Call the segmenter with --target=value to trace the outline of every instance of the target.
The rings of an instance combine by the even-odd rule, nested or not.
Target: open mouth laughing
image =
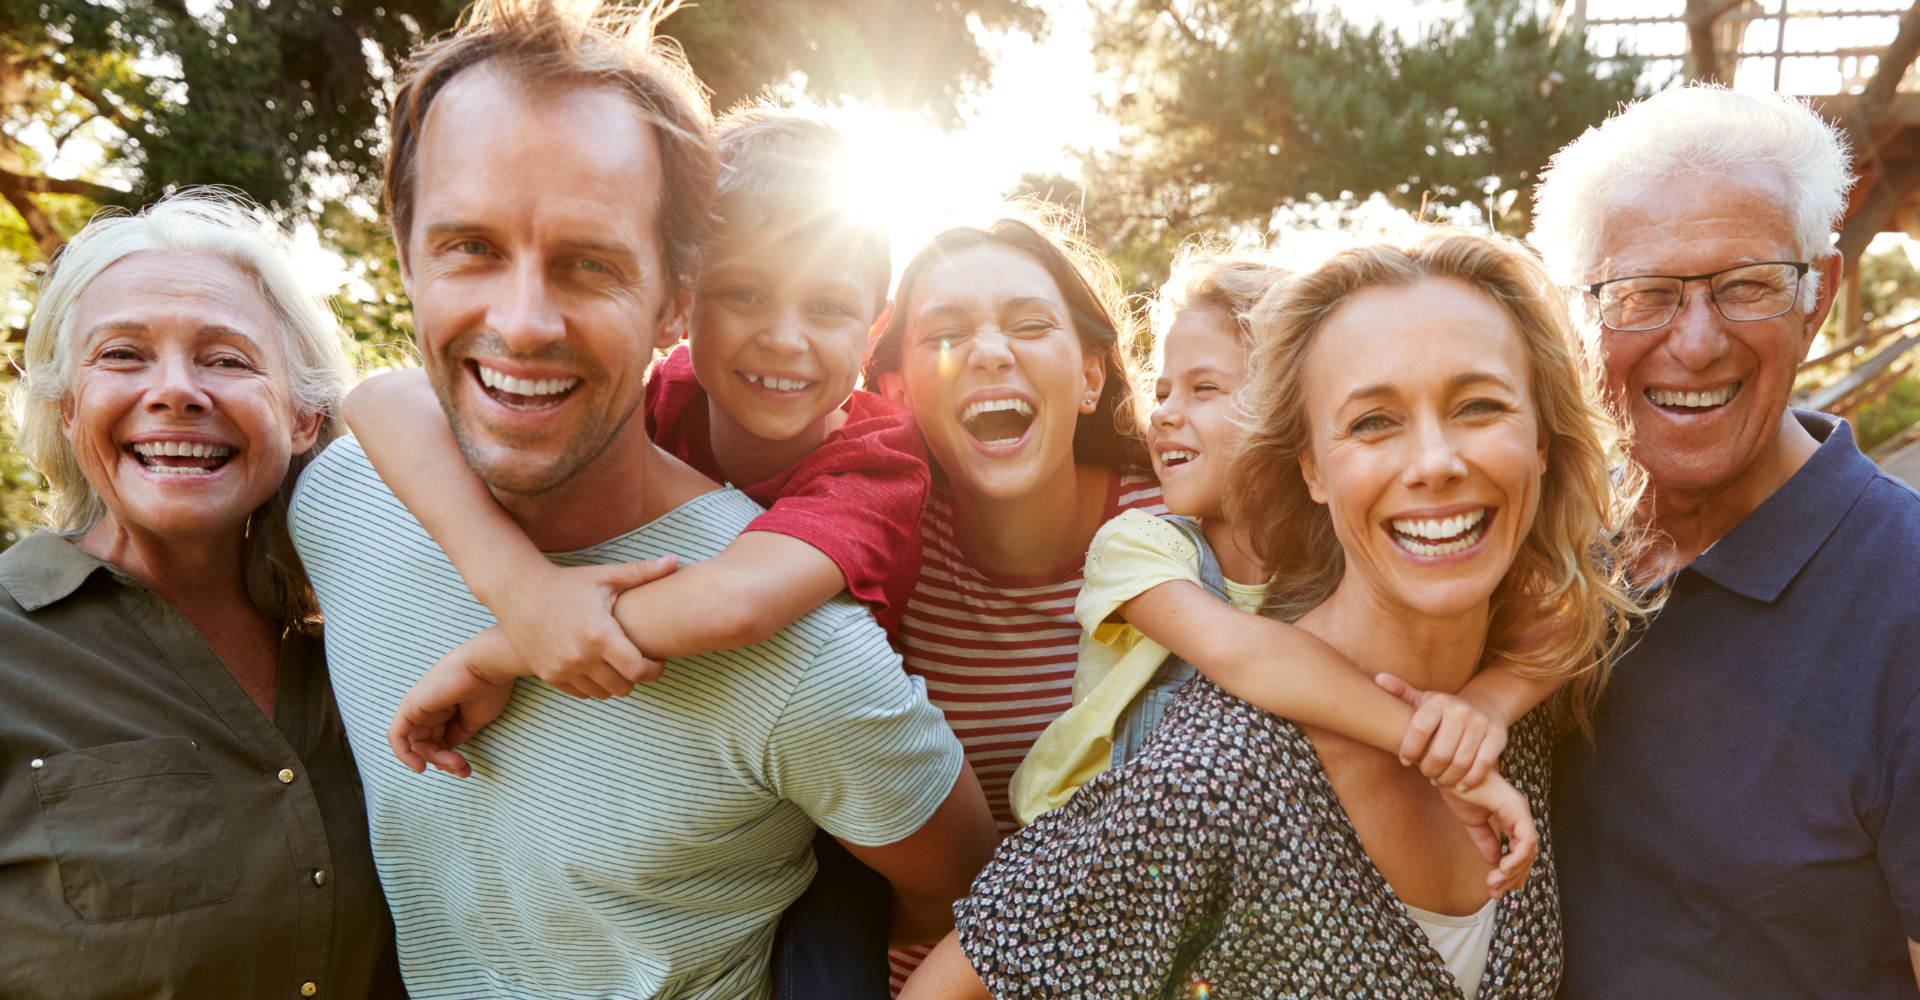
[[[965,406],[960,415],[960,423],[967,432],[982,443],[991,445],[1012,443],[1022,438],[1033,422],[1034,412],[1032,405],[1026,400],[1017,398],[996,398],[976,401]]]
[[[1394,518],[1389,523],[1389,534],[1397,545],[1416,556],[1433,557],[1450,555],[1470,548],[1484,537],[1493,509],[1482,507],[1448,517],[1436,518]]]
[[[129,444],[125,448],[145,470],[171,475],[202,476],[214,474],[231,460],[233,449],[226,445],[183,440],[150,440]]]
[[[1688,391],[1672,390],[1650,387],[1644,390],[1644,397],[1657,408],[1678,413],[1700,413],[1725,405],[1733,399],[1742,386],[1741,382],[1733,382],[1717,389],[1705,391]]]
[[[514,377],[476,362],[474,366],[478,380],[488,395],[509,408],[521,411],[539,411],[559,405],[582,381],[577,377],[552,378],[533,380]]]
[[[1162,468],[1170,469],[1185,465],[1199,458],[1199,453],[1188,449],[1174,447],[1160,451],[1157,456]]]

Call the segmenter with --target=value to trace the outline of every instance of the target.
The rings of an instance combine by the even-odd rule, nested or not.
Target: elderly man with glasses
[[[1795,375],[1830,307],[1841,264],[1831,240],[1851,183],[1846,152],[1835,130],[1800,102],[1696,86],[1664,93],[1622,112],[1562,150],[1542,181],[1534,236],[1562,280],[1579,291],[1609,402],[1632,427],[1631,457],[1651,486],[1635,520],[1645,539],[1630,568],[1638,585],[1664,588],[1665,602],[1617,666],[1590,737],[1571,733],[1558,748],[1552,807],[1565,915],[1567,998],[1920,998],[1920,603],[1920,498],[1860,454],[1846,421],[1787,407]]]

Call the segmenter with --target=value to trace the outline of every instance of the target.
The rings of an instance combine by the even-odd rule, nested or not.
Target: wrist
[[[547,560],[544,555],[529,547],[527,552],[501,553],[471,581],[469,588],[475,599],[494,612],[497,618],[503,618],[502,609],[522,606],[521,595],[550,593],[553,588],[553,580],[562,570]]]

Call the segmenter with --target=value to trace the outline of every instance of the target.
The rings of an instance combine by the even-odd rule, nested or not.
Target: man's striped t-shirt
[[[925,680],[929,696],[960,739],[1003,836],[1018,828],[1007,796],[1010,778],[1045,727],[1070,707],[1081,632],[1073,607],[1084,580],[1084,555],[1050,573],[1031,577],[1007,576],[980,567],[960,545],[953,523],[952,498],[945,490],[935,490],[922,521],[923,560],[918,586],[906,610],[902,626],[907,671]],[[1158,515],[1166,512],[1157,480],[1146,472],[1111,475],[1103,523],[1132,508]],[[895,992],[928,949],[914,948],[892,953]]]
[[[506,713],[462,749],[475,768],[470,779],[409,772],[389,751],[384,734],[403,693],[438,657],[495,621],[470,594],[445,556],[381,482],[353,439],[332,445],[303,476],[290,512],[294,538],[326,612],[326,642],[337,698],[364,781],[374,851],[396,923],[402,967],[413,997],[756,998],[767,995],[769,951],[780,912],[805,889],[815,869],[808,845],[816,824],[851,843],[895,843],[917,830],[945,799],[961,768],[961,750],[917,679],[907,677],[867,609],[844,596],[821,606],[761,645],[670,662],[663,678],[620,699],[583,701],[524,677]],[[630,534],[554,560],[568,565],[640,560],[674,552],[685,562],[713,556],[763,511],[729,488],[705,493]]]

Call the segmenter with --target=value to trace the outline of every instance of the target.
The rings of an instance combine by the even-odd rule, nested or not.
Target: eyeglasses
[[[1685,302],[1684,287],[1688,281],[1708,281],[1708,297],[1723,318],[1740,323],[1779,317],[1792,309],[1799,296],[1800,282],[1811,268],[1811,263],[1776,261],[1742,265],[1709,274],[1686,276],[1653,275],[1619,278],[1588,285],[1586,290],[1597,302],[1602,323],[1617,332],[1638,332],[1661,328],[1673,320]]]

